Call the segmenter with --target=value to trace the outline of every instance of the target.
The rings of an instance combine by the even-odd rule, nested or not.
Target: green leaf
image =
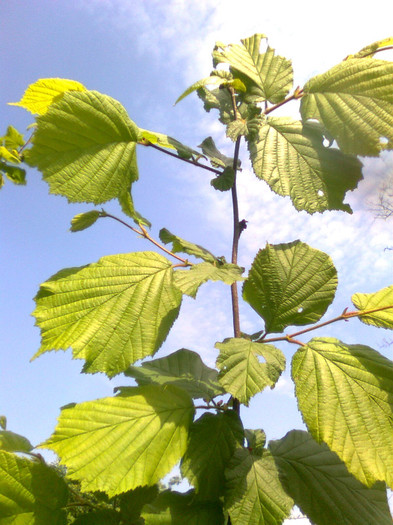
[[[269,448],[279,468],[282,481],[288,494],[293,498],[296,505],[315,523],[319,525],[345,524],[368,525],[372,524],[385,525],[391,524],[392,520],[387,502],[385,485],[381,483],[370,489],[364,486],[349,473],[344,464],[324,443],[320,444],[316,443],[308,433],[303,431],[291,431],[283,439],[269,442]]]
[[[209,90],[205,88],[200,88],[197,92],[199,97],[203,101],[204,105],[204,109],[208,112],[212,109],[218,109],[220,114],[219,120],[224,124],[228,124],[229,122],[233,121],[235,117],[233,111],[233,107],[231,95],[229,91],[225,89],[219,89]]]
[[[237,281],[243,280],[242,274],[244,270],[236,265],[225,263],[220,266],[215,266],[209,262],[201,263],[192,265],[190,269],[184,270],[176,270],[174,273],[174,283],[181,291],[183,293],[195,298],[199,287],[208,280],[217,281],[222,281],[227,284],[230,285]]]
[[[393,85],[391,80],[393,73],[393,63],[381,60],[368,59],[366,60],[347,60],[334,67],[325,73],[309,80],[304,88],[304,95],[301,100],[301,112],[303,120],[316,119],[320,121],[332,135],[343,152],[358,155],[377,156],[382,149],[393,149]]]
[[[64,94],[60,101],[51,104],[46,114],[37,119],[38,124],[32,140],[34,147],[26,152],[28,163],[42,171],[44,180],[49,184],[51,193],[63,195],[71,202],[91,202],[98,204],[122,195],[138,177],[136,158],[136,147],[139,131],[135,123],[130,120],[123,106],[112,98],[94,91],[72,91]]]
[[[236,398],[242,403],[248,406],[250,398],[261,391],[268,386],[274,387],[285,367],[286,362],[285,357],[281,351],[272,345],[252,342],[248,340],[239,338],[232,338],[220,343],[216,343],[215,347],[219,349],[220,353],[217,359],[216,366],[220,369],[219,380],[226,391]],[[265,362],[260,362],[260,357],[264,358]]]
[[[20,161],[19,155],[17,151],[13,150],[14,151],[11,151],[4,146],[0,146],[0,159],[4,159],[5,161],[15,163],[19,163]]]
[[[8,179],[12,181],[14,184],[21,185],[26,185],[26,171],[23,169],[16,166],[7,165],[7,164],[0,161],[0,172],[4,173]]]
[[[145,218],[136,211],[134,206],[132,197],[129,190],[127,190],[120,195],[118,199],[122,209],[123,213],[124,213],[133,219],[135,223],[139,225],[141,224],[150,228],[151,224],[149,220]]]
[[[0,525],[8,525],[12,524],[19,525],[65,525],[67,521],[63,508],[66,504],[68,499],[68,491],[65,483],[54,470],[42,463],[34,462],[0,450]]]
[[[225,497],[225,507],[229,513],[232,525],[281,525],[288,516],[293,505],[293,501],[285,492],[279,479],[279,474],[273,458],[267,450],[262,456],[251,454],[247,449],[239,448],[230,462],[226,472],[227,482],[227,491]]]
[[[72,348],[74,359],[85,359],[84,371],[91,373],[102,371],[111,377],[127,369],[129,365],[137,360],[152,354],[161,346],[178,314],[181,302],[181,292],[173,285],[173,272],[171,264],[165,257],[153,252],[141,252],[103,257],[98,262],[85,267],[62,270],[42,285],[35,299],[37,306],[33,313],[41,330],[42,344],[35,357],[47,351]]]
[[[229,191],[233,187],[235,180],[235,171],[230,167],[226,167],[221,174],[211,180],[210,183],[216,190],[223,191]]]
[[[220,78],[219,76],[213,74],[206,78],[202,79],[198,81],[193,84],[182,93],[178,98],[175,103],[175,105],[186,97],[193,92],[207,85],[221,85],[228,82],[228,79],[224,78]]]
[[[110,497],[140,486],[155,484],[172,469],[185,452],[187,442],[188,428],[193,418],[194,408],[190,398],[186,392],[171,385],[159,386],[154,384],[135,388],[129,395],[103,399],[78,404],[74,407],[62,411],[54,434],[40,447],[52,449],[60,456],[62,464],[66,464],[68,477],[82,481],[82,489],[88,491],[105,491]]]
[[[0,431],[0,450],[3,450],[11,452],[30,452],[34,448],[31,444],[28,439],[20,435],[4,429]]]
[[[372,58],[377,51],[381,51],[385,48],[390,48],[393,44],[393,37],[388,37],[388,38],[378,41],[364,47],[360,51],[353,55],[349,55],[346,60],[354,58]]]
[[[155,502],[151,505],[147,506],[142,514],[145,521],[145,525],[224,525],[224,518],[221,504],[217,501],[203,501],[195,500],[194,490],[184,493],[167,491],[160,494]]]
[[[153,486],[144,486],[138,487],[121,495],[120,500],[120,506],[121,516],[124,523],[129,523],[133,524],[140,516],[143,507],[154,500],[158,494],[158,489],[157,484]]]
[[[189,483],[195,487],[197,498],[201,500],[214,500],[223,495],[225,478],[224,471],[227,466],[237,447],[242,445],[244,438],[244,433],[241,421],[235,411],[228,411],[224,413],[214,414],[206,413],[191,425],[188,447],[182,461],[181,468],[182,475],[188,479]]]
[[[197,147],[201,148],[205,156],[207,156],[210,160],[212,165],[218,167],[233,167],[234,159],[224,155],[218,150],[212,137],[208,137]]]
[[[382,310],[367,313],[359,316],[359,319],[366,324],[393,330],[393,286],[389,286],[375,293],[365,294],[357,293],[352,296],[352,301],[356,308],[361,311],[368,311],[380,308]]]
[[[81,231],[88,228],[94,224],[98,219],[102,213],[96,210],[92,210],[87,212],[79,214],[73,217],[71,221],[71,226],[70,231],[73,232]]]
[[[20,147],[24,145],[25,143],[23,135],[12,126],[8,126],[6,134],[2,137],[1,138],[4,143],[4,146],[9,150],[16,150]]]
[[[264,431],[260,429],[245,429],[245,437],[247,441],[247,448],[253,455],[262,456],[265,450],[266,440],[266,435]]]
[[[0,415],[0,427],[2,430],[6,430],[7,424],[7,420],[6,416],[2,415]]]
[[[362,178],[361,170],[362,164],[356,157],[345,155],[337,149],[325,147],[323,143],[323,136],[316,127],[304,126],[300,122],[287,117],[273,117],[260,124],[258,133],[249,137],[248,146],[254,171],[257,177],[266,181],[272,190],[279,195],[290,197],[294,206],[298,210],[305,210],[310,214],[327,210],[340,210],[351,212],[350,206],[343,202],[346,192],[354,189]]]
[[[171,233],[166,229],[164,228],[160,230],[159,235],[160,240],[165,244],[172,243],[172,252],[175,253],[182,252],[202,259],[207,262],[220,264],[220,261],[211,252],[200,246],[185,240]]]
[[[300,326],[317,322],[324,314],[334,298],[337,285],[337,272],[329,256],[323,252],[312,248],[306,244],[299,241],[285,244],[267,245],[265,249],[259,251],[254,260],[248,276],[243,287],[243,297],[265,321],[265,331],[281,333],[288,325]]]
[[[66,92],[71,91],[77,91],[81,92],[86,91],[86,88],[79,82],[72,80],[56,78],[48,78],[44,79],[40,79],[28,87],[20,101],[16,103],[9,103],[9,105],[18,106],[22,107],[34,114],[43,115],[53,103],[59,101]]]
[[[183,144],[177,140],[167,135],[160,133],[146,130],[142,129],[139,129],[139,134],[138,143],[147,146],[153,144],[165,148],[176,150],[180,158],[192,159],[195,160],[201,157],[200,153],[187,146]]]
[[[130,366],[124,373],[126,376],[135,378],[139,386],[153,383],[162,385],[169,384],[173,384],[187,391],[192,398],[199,398],[212,399],[217,396],[223,394],[224,392],[217,379],[217,371],[206,366],[202,361],[198,353],[185,349],[181,349],[165,357],[145,362],[140,366]]]
[[[308,428],[315,440],[319,443],[323,441],[343,460],[349,471],[364,484],[370,488],[378,480],[384,481],[393,488],[393,363],[371,348],[361,345],[349,345],[332,338],[315,338],[298,350],[292,360],[292,375],[295,382],[298,404]]]
[[[261,41],[267,37],[261,34],[256,34],[248,38],[241,40],[242,45],[235,44],[225,45],[217,42],[213,55],[213,59],[216,63],[229,63],[231,70],[234,75],[242,80],[244,84],[251,81],[251,87],[247,86],[256,101],[268,100],[273,103],[277,103],[283,100],[288,93],[292,86],[292,80],[293,74],[291,62],[283,57],[275,55],[274,49],[267,47],[266,53],[260,53]]]

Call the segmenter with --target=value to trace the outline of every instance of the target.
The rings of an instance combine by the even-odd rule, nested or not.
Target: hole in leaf
[[[380,137],[380,144],[383,145],[387,145],[389,143],[389,139],[386,137]]]
[[[297,311],[298,313],[302,313],[304,311],[303,307],[299,307]]]
[[[264,364],[266,363],[266,361],[263,357],[263,356],[258,355],[256,356],[257,358],[259,363]]]
[[[323,197],[324,196],[324,192],[322,190],[318,190],[317,194],[318,194],[319,197]]]
[[[328,148],[329,146],[330,148],[331,142],[331,141],[325,137],[323,139],[323,146]]]

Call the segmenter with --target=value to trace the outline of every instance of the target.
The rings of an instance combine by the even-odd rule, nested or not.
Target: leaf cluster
[[[215,175],[210,184],[218,191],[231,191],[235,220],[237,212],[236,185],[240,175],[239,144],[245,139],[254,173],[276,193],[290,198],[295,208],[310,213],[332,210],[353,211],[344,201],[347,192],[356,188],[363,175],[359,156],[374,156],[393,147],[393,65],[372,56],[390,45],[390,40],[374,43],[294,90],[291,61],[278,55],[261,33],[232,45],[217,43],[213,51],[213,72],[187,89],[178,101],[196,90],[207,111],[216,110],[229,138],[235,143],[233,158],[221,153],[210,136],[201,142],[199,152],[166,135],[139,128],[119,102],[69,79],[43,79],[30,86],[18,105],[38,115],[30,148],[23,153],[28,164],[39,169],[52,192],[73,201],[99,205],[116,198],[133,225],[96,208],[75,216],[71,223],[71,232],[84,230],[103,218],[116,219],[162,252],[150,251],[110,255],[83,267],[62,269],[42,284],[37,294],[34,315],[41,332],[41,346],[34,357],[50,351],[71,349],[73,358],[84,360],[83,372],[129,377],[135,381],[118,388],[112,397],[63,406],[54,434],[38,447],[55,451],[66,471],[46,465],[26,438],[6,430],[5,418],[0,421],[0,523],[37,524],[169,524],[222,525],[282,524],[296,504],[315,524],[391,524],[385,489],[393,486],[393,363],[370,347],[322,337],[304,343],[298,338],[327,324],[356,317],[362,322],[386,329],[393,329],[393,285],[371,294],[356,294],[351,298],[356,309],[326,321],[321,320],[334,300],[338,275],[330,256],[298,240],[260,248],[246,276],[237,263],[237,247],[244,223],[234,220],[234,241],[231,261],[162,228],[157,240],[149,232],[150,222],[135,210],[131,189],[138,178],[137,147],[153,148]],[[200,287],[210,280],[232,287],[234,334],[216,343],[218,354],[215,368],[207,367],[197,353],[184,347],[164,357],[137,362],[152,357],[160,349],[180,312],[183,294],[195,298]],[[274,388],[287,364],[277,341],[297,345],[290,364],[299,408],[308,431],[293,430],[281,439],[267,443],[263,429],[243,429],[239,405],[249,405],[253,397],[268,387]],[[236,283],[242,282],[242,299],[261,319],[261,330],[254,334],[240,332]],[[21,161],[17,148],[25,145],[21,136],[11,126],[2,140],[0,168]],[[185,494],[162,486],[162,480],[176,466],[192,488]],[[301,120],[270,115],[277,107],[300,100]],[[290,327],[307,327],[291,333],[284,333]]]

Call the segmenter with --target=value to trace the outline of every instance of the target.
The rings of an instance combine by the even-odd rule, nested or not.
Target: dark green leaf
[[[230,190],[233,186],[235,181],[235,173],[232,167],[228,167],[224,169],[223,173],[212,179],[209,183],[217,190],[222,191],[226,191]]]
[[[236,448],[242,445],[244,438],[243,428],[240,419],[234,411],[228,411],[216,414],[206,413],[191,425],[188,447],[182,461],[181,469],[182,473],[195,488],[198,499],[203,500],[215,500],[224,494],[224,471]]]
[[[289,325],[299,326],[317,322],[322,316],[333,301],[337,285],[337,272],[329,256],[299,241],[295,241],[287,244],[267,245],[265,249],[259,251],[254,260],[248,276],[243,287],[243,297],[266,322],[265,328],[267,332],[281,332]]]
[[[187,391],[191,397],[211,399],[224,393],[224,392],[217,380],[217,371],[206,366],[202,361],[198,353],[185,349],[181,349],[165,357],[145,362],[140,367],[132,366],[123,373],[127,376],[135,378],[138,384],[141,385],[153,383],[162,385],[169,384],[173,384]]]
[[[66,517],[64,509],[68,499],[68,490],[65,483],[54,470],[42,463],[34,462],[0,450],[0,525],[66,525]]]
[[[222,154],[217,148],[212,137],[208,137],[197,147],[201,148],[205,156],[207,156],[210,160],[212,165],[218,167],[233,167],[233,162],[234,162],[233,158],[228,157]]]
[[[230,462],[226,472],[227,482],[227,490],[225,496],[225,507],[229,513],[232,525],[281,525],[284,519],[288,517],[293,504],[292,499],[287,495],[282,486],[277,468],[271,454],[267,451],[261,456],[252,454],[246,449],[238,448]]]
[[[123,522],[127,524],[129,523],[133,525],[140,516],[143,506],[153,501],[158,496],[158,489],[157,484],[153,486],[146,486],[138,487],[121,495],[120,498],[120,509]]]
[[[159,233],[160,240],[165,244],[172,243],[172,252],[175,253],[181,252],[189,254],[202,259],[207,262],[213,263],[219,263],[218,258],[214,256],[211,252],[200,246],[185,240],[171,233],[167,229],[162,228]]]
[[[303,431],[291,431],[282,440],[270,441],[269,447],[280,471],[280,476],[287,491],[294,500],[295,504],[315,523],[319,525],[369,525],[373,524],[384,525],[392,524],[392,520],[387,502],[385,484],[379,483],[368,489],[349,473],[344,464],[324,443],[318,444],[312,439],[311,435]]]
[[[72,523],[72,525],[119,525],[121,517],[119,512],[115,510],[105,509],[100,510],[96,510],[91,512],[85,513],[77,517]]]
[[[18,434],[8,431],[4,429],[0,431],[0,449],[11,452],[30,452],[34,448],[27,438]]]

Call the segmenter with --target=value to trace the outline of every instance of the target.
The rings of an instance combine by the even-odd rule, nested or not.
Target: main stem
[[[232,196],[233,218],[233,232],[232,253],[231,262],[237,265],[239,240],[241,232],[239,217],[239,212],[236,181],[237,177],[237,169],[241,137],[239,136],[236,141],[233,167],[235,174],[234,179],[234,183],[231,190]],[[232,310],[233,327],[234,331],[234,337],[237,338],[241,337],[239,306],[239,302],[237,282],[234,282],[231,286]],[[238,399],[233,398],[233,408],[238,415],[240,412],[240,403]]]

